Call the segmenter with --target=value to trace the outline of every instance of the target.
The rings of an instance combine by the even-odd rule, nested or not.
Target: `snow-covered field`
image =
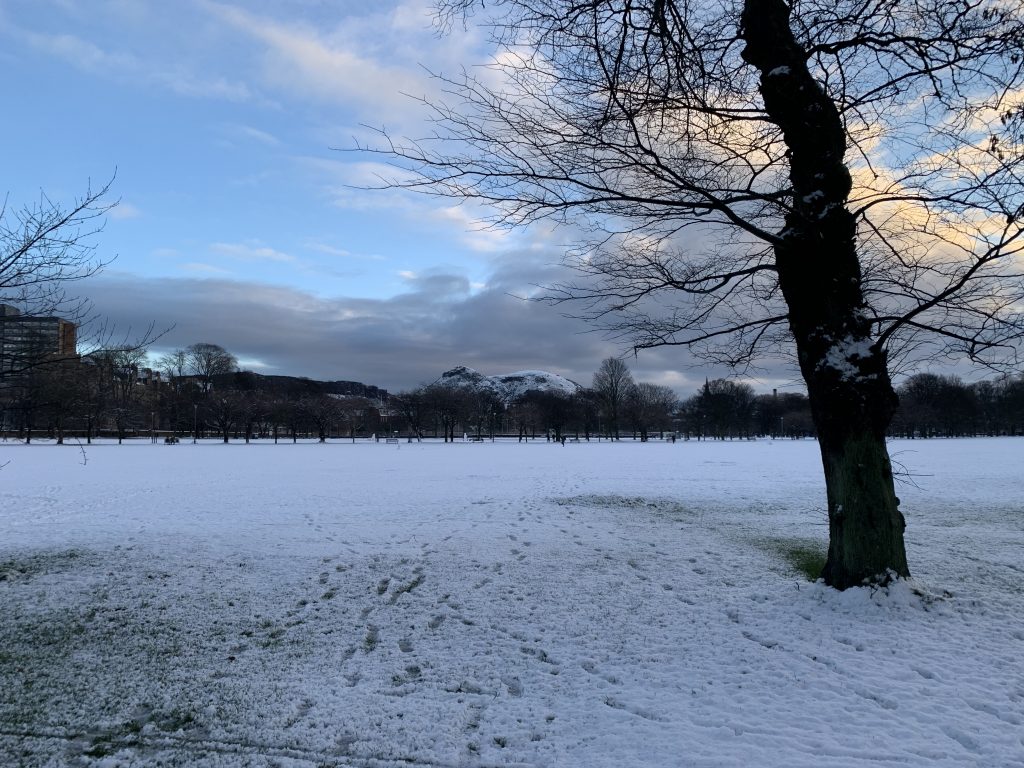
[[[74,446],[0,444],[0,572],[0,766],[609,766],[1024,766],[1024,439],[896,442],[890,448],[917,483],[901,487],[914,589],[831,591],[797,573],[783,554],[787,549],[824,547],[823,486],[814,442],[557,444],[97,445],[83,454]]]

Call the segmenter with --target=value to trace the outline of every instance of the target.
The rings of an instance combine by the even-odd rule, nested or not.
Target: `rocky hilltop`
[[[503,402],[508,403],[518,400],[530,393],[538,392],[543,393],[552,392],[569,396],[583,388],[578,384],[557,374],[536,370],[527,370],[492,376],[487,376],[471,368],[459,366],[443,373],[436,383],[445,386],[476,391],[486,391],[492,393]]]

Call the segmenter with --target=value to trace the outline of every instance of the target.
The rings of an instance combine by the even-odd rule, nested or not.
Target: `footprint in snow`
[[[978,741],[968,734],[960,730],[950,726],[945,726],[941,729],[949,738],[959,743],[966,751],[977,753],[981,750]]]
[[[521,682],[518,677],[502,677],[501,679],[507,690],[510,695],[517,698],[522,696],[523,692],[523,687]]]

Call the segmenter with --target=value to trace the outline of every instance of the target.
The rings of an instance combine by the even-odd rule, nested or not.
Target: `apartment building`
[[[42,360],[75,357],[77,340],[77,324],[61,318],[25,315],[16,307],[6,304],[0,304],[0,377],[16,375]]]

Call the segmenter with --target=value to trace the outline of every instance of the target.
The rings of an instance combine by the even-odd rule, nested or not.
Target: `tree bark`
[[[783,0],[746,0],[742,18],[743,58],[759,70],[765,111],[781,130],[789,156],[793,203],[774,247],[780,287],[789,309],[789,323],[795,340],[801,371],[806,382],[825,472],[830,536],[828,557],[823,576],[828,585],[841,589],[866,583],[885,583],[895,576],[909,576],[903,537],[905,521],[899,510],[884,436],[898,402],[889,377],[885,351],[872,338],[856,245],[856,222],[846,205],[853,182],[845,162],[846,138],[841,117],[834,103],[809,72],[806,52],[792,34],[788,7]]]

